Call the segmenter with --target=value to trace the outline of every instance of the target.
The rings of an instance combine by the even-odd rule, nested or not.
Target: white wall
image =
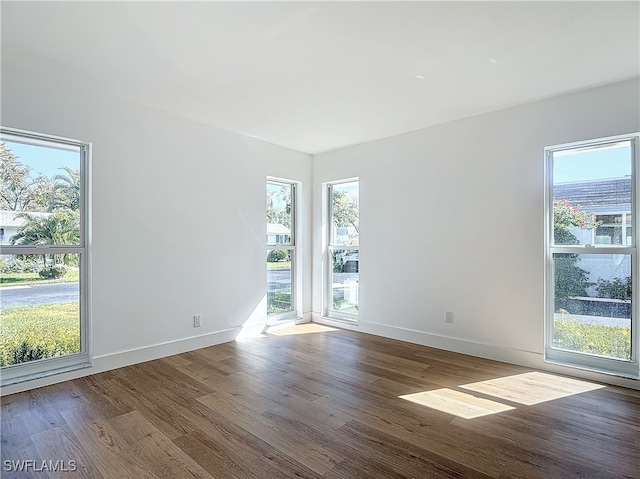
[[[206,126],[99,94],[52,71],[48,78],[37,78],[21,72],[2,70],[2,125],[92,142],[93,220],[92,316],[94,368],[79,375],[233,339],[248,320],[261,326],[265,324],[266,250],[265,182],[268,175],[302,182],[301,211],[304,313],[310,312],[310,241],[311,156]],[[192,325],[192,315],[203,313],[203,326],[195,330]],[[46,383],[42,381],[14,387],[23,389]],[[68,379],[74,374],[58,376],[55,380]],[[4,388],[3,393],[13,392],[12,387]]]
[[[321,321],[321,183],[345,178],[360,176],[361,225],[359,330],[526,365],[550,368],[542,363],[543,301],[543,146],[640,130],[638,81],[625,82],[450,123],[325,154],[314,157],[282,148],[107,97],[52,71],[46,79],[3,68],[1,125],[90,141],[93,145],[93,369],[2,389],[6,393],[232,339],[247,321],[264,325],[265,257],[265,177],[270,176],[302,181],[303,311]],[[192,326],[192,314],[203,313],[205,325],[196,331]],[[593,375],[589,377],[634,386],[634,382]],[[443,323],[444,310],[454,311],[454,324]],[[554,369],[574,375],[577,370]]]
[[[313,160],[314,206],[313,229],[317,233],[322,226],[321,187],[324,182],[358,176],[360,180],[360,322],[355,329],[462,352],[533,366],[551,368],[543,364],[544,268],[544,165],[543,148],[550,145],[640,131],[639,81],[628,81],[454,122],[315,156]],[[313,297],[314,320],[322,320],[321,243],[316,233],[313,248],[314,272]],[[454,324],[444,323],[444,310],[454,311]],[[621,380],[626,385],[638,384]]]

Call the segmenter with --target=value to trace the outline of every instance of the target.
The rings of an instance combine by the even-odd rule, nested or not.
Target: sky
[[[624,177],[632,174],[632,151],[629,142],[616,144],[622,146],[584,150],[573,150],[554,154],[553,173],[553,180],[554,184],[574,181]]]
[[[78,148],[74,151],[57,149],[46,147],[30,145],[8,141],[5,141],[6,145],[14,154],[21,163],[28,166],[32,169],[32,176],[35,177],[41,174],[48,177],[52,177],[58,174],[64,174],[62,167],[67,166],[74,170],[79,170],[80,166],[80,156]]]
[[[573,150],[554,153],[553,178],[554,183],[560,183],[573,181],[623,177],[631,174],[631,150],[629,142],[619,144],[614,148],[605,148],[585,150]],[[18,158],[21,163],[30,166],[36,177],[38,173],[50,177],[64,173],[62,167],[67,166],[75,170],[79,170],[80,162],[79,151],[64,150],[7,141],[7,146]],[[348,192],[357,188],[357,183],[343,184],[334,186]]]

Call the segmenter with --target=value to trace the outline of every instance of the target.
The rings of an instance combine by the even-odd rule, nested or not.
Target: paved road
[[[290,290],[291,284],[291,270],[288,268],[275,268],[267,270],[267,292],[273,292],[277,291],[281,292]]]
[[[0,288],[0,306],[5,307],[25,305],[50,304],[57,303],[78,301],[79,297],[79,282],[65,282],[40,285],[29,285],[4,287]]]
[[[291,272],[289,268],[276,268],[267,270],[267,291],[269,292],[286,290],[290,289],[291,279]],[[346,280],[358,281],[358,273],[333,273],[333,283],[338,284],[345,283]]]

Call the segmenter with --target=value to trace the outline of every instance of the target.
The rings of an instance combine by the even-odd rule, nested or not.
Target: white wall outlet
[[[202,325],[202,314],[198,314],[193,316],[193,326],[196,327],[201,327]]]
[[[453,312],[451,311],[445,311],[445,322],[448,323],[453,323]]]

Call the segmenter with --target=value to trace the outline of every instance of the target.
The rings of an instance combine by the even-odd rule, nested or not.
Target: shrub
[[[41,278],[46,279],[56,279],[61,278],[65,275],[67,271],[65,266],[61,265],[54,265],[48,267],[42,268],[38,273]]]
[[[7,261],[3,261],[1,264],[0,273],[4,274],[17,273],[34,273],[38,271],[41,266],[42,265],[37,262],[30,259],[22,259],[14,258]]]
[[[631,344],[630,327],[610,326],[594,324],[585,324],[567,320],[556,320],[554,324],[554,346],[563,349],[591,354],[602,355],[626,360],[630,360],[631,348]]]
[[[611,281],[602,279],[598,280],[597,286],[596,288],[597,296],[601,298],[605,298],[625,300],[631,300],[632,284],[631,277],[629,276],[623,281],[620,277],[616,277]]]
[[[34,346],[24,341],[10,354],[10,364],[15,364],[32,361],[51,356],[47,348],[40,345]]]
[[[280,250],[271,250],[268,255],[267,260],[269,262],[276,262],[285,260],[288,256],[287,252],[288,251],[279,249]]]
[[[291,293],[287,293],[267,292],[267,313],[272,314],[287,311],[289,311],[291,306]]]
[[[586,289],[594,284],[588,281],[588,272],[578,266],[580,259],[577,254],[565,253],[553,254],[554,261],[555,281],[554,289],[556,298],[567,298],[571,296],[587,296]],[[554,243],[564,245],[579,244],[578,238],[570,232],[570,227],[577,227],[583,229],[593,229],[600,225],[594,214],[581,210],[571,204],[567,199],[554,199],[553,205],[554,225]]]

